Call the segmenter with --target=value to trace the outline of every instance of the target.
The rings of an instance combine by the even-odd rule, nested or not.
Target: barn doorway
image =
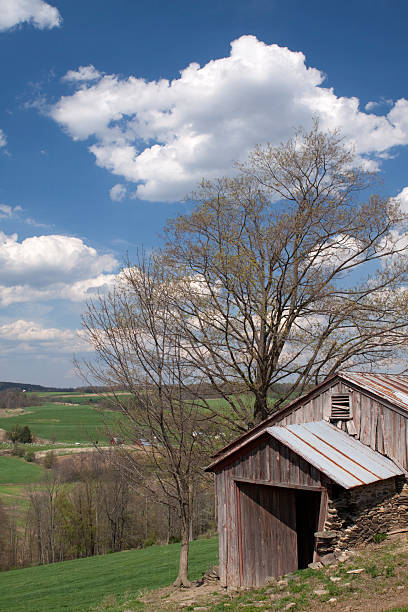
[[[303,569],[307,567],[309,563],[313,562],[315,542],[314,532],[318,531],[319,519],[321,496],[320,492],[304,490],[296,490],[296,522],[297,544],[298,569]]]
[[[280,576],[305,567],[313,561],[314,547],[314,534],[318,528],[320,505],[320,492],[241,482],[237,482],[238,504],[238,517],[240,580],[242,586],[261,586],[269,576]]]

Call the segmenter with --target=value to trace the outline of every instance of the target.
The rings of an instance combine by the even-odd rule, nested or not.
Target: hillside
[[[371,543],[353,551],[345,562],[315,570],[311,569],[297,571],[281,580],[272,580],[266,588],[227,593],[225,589],[217,588],[211,583],[206,586],[178,591],[173,588],[162,589],[148,594],[142,598],[144,609],[150,612],[161,610],[174,611],[184,609],[188,611],[197,610],[241,612],[256,612],[260,610],[275,612],[289,610],[296,611],[341,612],[408,612],[408,533],[391,536],[381,543]],[[141,609],[129,602],[128,611]],[[118,607],[114,610],[124,610]]]
[[[345,562],[315,570],[308,569],[299,571],[279,581],[272,581],[266,588],[229,593],[215,582],[197,584],[189,589],[176,589],[170,586],[176,574],[179,545],[159,546],[48,565],[0,573],[0,611],[44,612],[49,610],[73,612],[102,611],[118,612],[144,610],[151,612],[159,610],[207,610],[213,612],[227,610],[232,612],[266,610],[275,612],[285,610],[330,612],[408,612],[408,534],[397,534],[380,543],[372,543],[355,551]],[[204,571],[217,561],[217,539],[195,540],[191,546],[190,578],[198,580]]]
[[[126,608],[129,598],[134,602],[148,589],[154,589],[171,584],[177,575],[179,544],[171,544],[167,546],[154,546],[140,550],[133,550],[23,569],[0,572],[0,612],[8,612],[15,610],[21,612],[66,611],[74,612],[87,611],[98,606],[97,610],[114,609],[121,610]],[[193,541],[191,545],[190,578],[197,580],[208,567],[216,563],[218,546],[216,538]],[[135,603],[137,609],[143,608],[143,604]]]

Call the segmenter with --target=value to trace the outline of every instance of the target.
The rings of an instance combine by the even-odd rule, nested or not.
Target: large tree
[[[178,289],[155,259],[141,256],[137,265],[123,269],[114,291],[91,302],[83,319],[85,332],[96,353],[96,360],[86,365],[87,375],[99,383],[129,392],[125,396],[114,391],[111,399],[115,408],[120,410],[122,417],[116,424],[116,437],[125,442],[109,455],[110,459],[125,478],[146,498],[177,510],[181,525],[181,548],[179,570],[175,585],[188,587],[188,560],[193,498],[197,483],[205,477],[202,467],[209,458],[215,437],[206,399],[200,395],[202,374],[185,359],[183,346],[175,320],[170,295],[174,296]]]
[[[298,130],[292,139],[278,147],[257,147],[235,177],[203,182],[193,197],[196,205],[192,213],[175,217],[167,226],[167,246],[163,255],[169,274],[178,284],[178,292],[172,295],[172,312],[177,323],[186,360],[206,377],[231,408],[223,414],[235,428],[246,428],[268,416],[278,406],[268,398],[272,385],[285,382],[286,393],[282,393],[278,403],[320,381],[341,367],[366,368],[384,363],[385,359],[398,356],[406,341],[407,275],[406,217],[395,200],[367,195],[373,176],[363,169],[337,132],[322,133],[316,121],[310,132]]]

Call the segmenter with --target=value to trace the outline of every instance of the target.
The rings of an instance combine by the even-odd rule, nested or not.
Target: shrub
[[[25,460],[28,462],[33,462],[35,458],[35,452],[31,449],[29,449],[25,454]]]
[[[14,443],[16,442],[20,442],[24,444],[32,442],[32,435],[30,429],[27,425],[23,426],[17,424],[7,432],[7,436],[9,440],[10,440]]]
[[[372,542],[376,543],[380,543],[384,541],[387,537],[387,534],[385,533],[380,532],[375,534],[374,534],[372,538]]]
[[[170,537],[168,541],[169,544],[175,543],[179,543],[181,540],[180,536],[174,536],[174,535]]]
[[[143,541],[143,547],[146,548],[152,546],[156,544],[156,539],[154,535],[151,535]]]
[[[54,467],[56,458],[55,455],[54,451],[51,451],[47,453],[44,458],[44,467],[47,469],[51,469]]]

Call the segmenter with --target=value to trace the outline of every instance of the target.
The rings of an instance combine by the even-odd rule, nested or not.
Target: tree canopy
[[[407,218],[396,201],[366,194],[374,177],[363,168],[337,132],[322,133],[316,121],[311,131],[298,130],[292,139],[278,147],[257,147],[235,177],[204,181],[193,196],[196,206],[190,214],[178,216],[167,224],[167,244],[163,257],[169,275],[178,286],[173,305],[187,359],[202,373],[229,403],[232,410],[231,425],[245,428],[267,417],[278,405],[267,398],[274,383],[289,383],[277,403],[302,392],[340,368],[384,367],[385,359],[395,358],[406,343],[407,281],[407,242],[405,236]],[[253,406],[246,400],[245,392],[254,398]]]

